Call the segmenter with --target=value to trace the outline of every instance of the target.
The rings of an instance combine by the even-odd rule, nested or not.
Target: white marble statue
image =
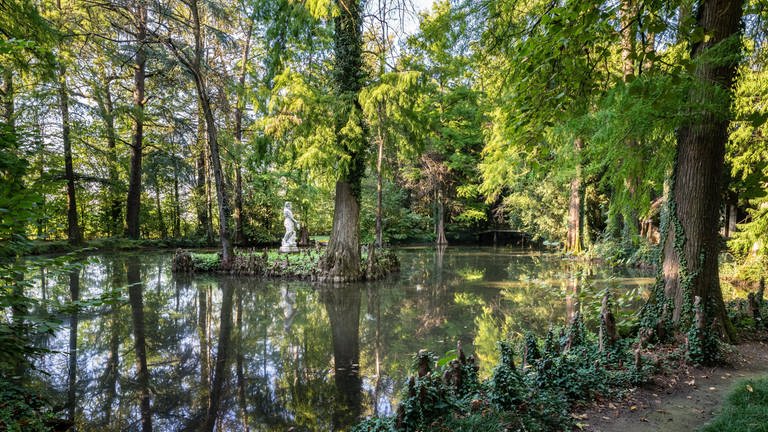
[[[286,201],[283,209],[284,217],[284,226],[286,231],[281,243],[280,252],[297,252],[298,250],[296,243],[296,232],[300,229],[300,225],[293,215],[291,202]]]

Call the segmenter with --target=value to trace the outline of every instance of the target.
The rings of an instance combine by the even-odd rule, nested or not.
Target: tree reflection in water
[[[150,402],[149,375],[147,360],[145,324],[143,297],[144,285],[141,278],[139,256],[130,256],[127,262],[127,273],[128,289],[134,338],[134,349],[136,356],[136,379],[139,389],[140,411],[142,432],[152,432],[152,415]]]
[[[542,254],[500,249],[447,248],[437,249],[410,249],[401,251],[402,272],[397,277],[368,285],[320,286],[302,282],[276,282],[210,275],[172,275],[169,254],[117,255],[94,257],[80,273],[78,297],[91,298],[113,288],[122,292],[128,301],[80,313],[69,328],[48,341],[51,349],[64,353],[76,351],[75,374],[70,376],[66,354],[52,354],[37,365],[51,374],[45,378],[64,403],[71,393],[76,403],[78,431],[151,430],[166,431],[201,430],[283,431],[292,427],[298,431],[347,430],[360,416],[391,414],[411,366],[413,354],[426,347],[440,355],[455,347],[457,339],[482,359],[481,367],[493,364],[497,339],[531,330],[542,335],[550,326],[562,324],[577,307],[589,313],[589,298],[607,286],[620,293],[624,286],[642,286],[649,281],[599,268],[592,275],[580,264],[559,260]],[[45,296],[67,299],[73,296],[67,278],[46,278]],[[37,269],[24,277],[37,278],[42,296],[42,272]]]
[[[359,418],[361,411],[361,399],[362,383],[360,375],[360,335],[359,328],[360,320],[361,288],[356,285],[349,284],[338,286],[324,286],[319,289],[321,302],[325,305],[331,327],[334,370],[334,380],[337,391],[332,416],[332,426],[335,431],[356,422]]]

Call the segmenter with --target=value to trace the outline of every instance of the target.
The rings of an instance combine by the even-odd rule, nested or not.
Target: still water
[[[399,392],[412,369],[413,355],[423,348],[442,356],[459,342],[479,359],[482,373],[487,374],[496,357],[495,342],[502,337],[518,337],[527,330],[543,335],[550,327],[566,323],[567,316],[578,310],[592,317],[602,291],[609,287],[616,296],[616,312],[620,318],[631,313],[652,281],[648,274],[615,270],[587,264],[568,262],[547,254],[511,249],[449,247],[441,250],[418,248],[399,250],[401,272],[381,282],[343,286],[327,286],[303,282],[262,281],[245,278],[171,274],[171,253],[93,255],[83,268],[49,278],[35,287],[39,297],[93,299],[113,290],[121,300],[62,315],[64,327],[46,342],[53,351],[37,364],[53,398],[68,408],[80,431],[137,430],[175,431],[188,430],[282,430],[311,431],[344,430],[364,416],[392,414],[397,407]]]

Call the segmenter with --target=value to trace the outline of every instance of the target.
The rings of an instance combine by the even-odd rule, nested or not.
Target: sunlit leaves
[[[302,2],[313,17],[318,18],[329,18],[337,14],[337,7],[344,7],[346,0],[307,0]]]

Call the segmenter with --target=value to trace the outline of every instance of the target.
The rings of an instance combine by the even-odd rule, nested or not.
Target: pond
[[[425,348],[442,357],[461,340],[465,350],[478,358],[482,374],[488,374],[496,358],[495,341],[505,337],[519,338],[526,330],[543,336],[550,327],[564,324],[575,311],[594,317],[603,289],[611,288],[620,322],[635,310],[652,281],[648,273],[623,271],[564,260],[544,253],[512,249],[450,247],[446,249],[400,248],[401,272],[381,282],[329,287],[305,282],[266,281],[205,275],[181,276],[170,273],[171,253],[93,255],[81,269],[36,281],[36,296],[64,301],[70,298],[93,299],[113,290],[123,300],[62,315],[64,326],[45,343],[53,351],[36,364],[53,397],[76,419],[78,430],[141,430],[150,424],[155,431],[195,430],[215,419],[220,430],[346,430],[362,416],[393,414],[416,353]],[[221,411],[208,413],[210,402],[219,400]]]

